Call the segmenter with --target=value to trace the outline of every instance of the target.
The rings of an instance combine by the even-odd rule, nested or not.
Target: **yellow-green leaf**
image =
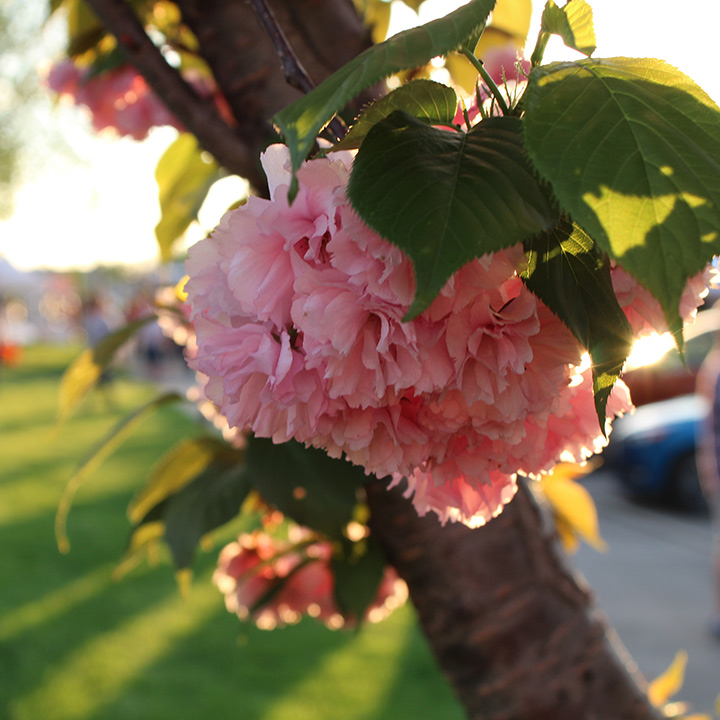
[[[225,443],[210,437],[202,437],[184,440],[163,456],[158,464],[153,470],[146,486],[133,501],[128,510],[129,519],[135,524],[140,523],[150,510],[168,497],[181,489],[208,468],[211,463],[220,456],[234,459],[239,464],[242,459],[242,452],[233,449]]]
[[[568,532],[580,537],[598,550],[606,550],[606,544],[599,533],[597,511],[593,499],[585,488],[574,480],[577,476],[587,474],[587,469],[581,466],[569,464],[560,464],[551,474],[544,476],[541,482],[541,489],[557,518],[559,532],[564,544],[569,551],[575,549],[577,543],[569,541],[567,536]]]
[[[489,27],[505,33],[515,39],[520,46],[525,44],[530,26],[532,14],[532,0],[497,0],[491,16]]]
[[[680,690],[684,682],[685,670],[688,658],[687,651],[679,651],[676,655],[673,661],[666,671],[650,683],[648,690],[648,699],[652,705],[659,708],[666,704],[670,698]]]
[[[160,159],[156,168],[155,176],[158,187],[161,218],[155,229],[156,237],[163,262],[171,260],[174,243],[180,239],[190,224],[195,220],[211,186],[223,175],[219,164],[200,148],[195,137],[189,133],[183,133],[171,144]]]
[[[548,0],[542,15],[542,31],[559,35],[567,46],[588,56],[592,54],[596,47],[596,41],[593,22],[592,7],[584,0],[571,0],[562,8],[557,6],[552,0]]]
[[[88,475],[98,468],[119,446],[128,436],[144,416],[150,411],[182,399],[181,395],[171,392],[159,396],[136,410],[124,418],[98,443],[91,450],[78,464],[73,474],[66,485],[57,509],[55,523],[56,541],[61,552],[67,552],[70,546],[66,531],[67,518],[71,507],[74,496]]]
[[[156,319],[156,315],[150,315],[133,322],[109,334],[104,338],[93,348],[87,348],[74,360],[64,373],[60,381],[58,407],[58,424],[62,423],[70,417],[97,382],[101,375],[107,368],[114,358],[116,353],[122,345],[147,323]]]

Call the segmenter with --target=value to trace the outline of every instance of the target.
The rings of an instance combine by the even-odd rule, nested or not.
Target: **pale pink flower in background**
[[[98,132],[110,127],[120,135],[132,137],[137,140],[144,139],[152,127],[168,125],[181,129],[180,124],[153,92],[143,77],[130,65],[124,65],[95,76],[89,76],[90,68],[78,68],[71,59],[65,59],[51,67],[46,77],[48,87],[59,94],[71,97],[76,104],[87,107],[91,115],[93,126]]]
[[[84,106],[89,110],[95,130],[99,131],[111,129],[119,135],[132,137],[137,140],[145,139],[152,127],[171,126],[183,132],[183,126],[151,89],[143,77],[128,63],[92,76],[89,68],[80,68],[71,59],[67,58],[40,72],[50,89],[62,96],[70,97],[76,104]],[[225,100],[216,90],[213,81],[196,73],[185,72],[183,77],[201,97],[212,99],[224,119],[230,124],[234,124],[234,120]]]
[[[321,541],[294,545],[261,532],[245,533],[221,551],[213,580],[225,597],[227,609],[243,619],[250,619],[263,629],[269,629],[298,622],[306,614],[335,629],[357,624],[357,618],[342,616],[334,597],[335,579],[331,568],[332,548],[330,543]],[[404,603],[407,597],[407,589],[391,566],[387,566],[375,598],[368,608],[364,619],[376,623]]]
[[[668,331],[667,322],[660,304],[649,291],[638,283],[629,272],[618,266],[613,266],[611,272],[614,291],[636,337],[656,332],[661,334]],[[679,308],[680,316],[684,323],[693,319],[699,306],[703,303],[710,286],[717,286],[719,277],[717,268],[709,264],[705,269],[689,280],[682,295]]]
[[[415,320],[402,322],[416,290],[412,264],[403,253],[365,226],[349,205],[345,192],[352,155],[341,152],[303,164],[298,173],[299,191],[293,206],[288,206],[289,160],[285,146],[272,146],[263,157],[272,199],[251,198],[249,204],[227,214],[210,238],[192,247],[187,265],[190,279],[186,287],[197,337],[197,354],[189,360],[191,367],[210,377],[204,391],[233,426],[282,442],[292,438],[348,460],[379,476],[407,477],[414,504],[421,514],[431,510],[441,517],[477,525],[496,515],[514,493],[517,472],[532,476],[549,471],[560,459],[582,462],[606,443],[595,414],[590,374],[578,371],[584,351],[566,327],[533,296],[517,276],[526,261],[521,245],[474,260],[453,275],[431,306]],[[631,407],[621,384],[609,404],[608,418]]]

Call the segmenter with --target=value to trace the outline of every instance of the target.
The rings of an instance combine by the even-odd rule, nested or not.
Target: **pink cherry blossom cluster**
[[[227,609],[243,619],[251,619],[263,630],[298,622],[304,614],[313,617],[333,629],[356,624],[356,618],[342,616],[334,597],[334,576],[331,568],[332,546],[327,542],[316,542],[294,545],[262,532],[242,534],[237,541],[226,546],[220,554],[213,580],[225,597]],[[387,566],[374,601],[367,610],[366,621],[378,622],[386,617],[395,609],[403,605],[407,597],[407,588],[391,566]]]
[[[76,104],[86,106],[91,114],[93,126],[98,132],[110,127],[122,136],[130,136],[137,140],[146,138],[151,127],[167,125],[182,129],[178,121],[149,87],[145,79],[130,65],[124,65],[95,76],[89,76],[89,68],[80,68],[69,58],[51,66],[46,78],[47,86],[58,94],[71,97]]]
[[[365,226],[347,201],[346,189],[352,158],[348,152],[306,162],[298,172],[299,192],[291,207],[286,200],[290,174],[287,148],[276,144],[262,157],[272,199],[250,198],[246,205],[225,215],[212,236],[192,247],[187,266],[190,278],[186,288],[197,339],[197,351],[189,364],[209,378],[204,391],[231,424],[281,443],[293,438],[364,467],[368,472],[406,482],[418,512],[435,511],[442,521],[458,520],[475,527],[498,514],[515,493],[517,473],[534,476],[550,470],[557,461],[583,461],[606,445],[595,414],[590,370],[583,363],[583,350],[569,331],[524,285],[517,274],[525,262],[520,245],[474,260],[458,271],[427,310],[410,322],[402,322],[416,291],[412,263],[402,252]],[[608,403],[608,418],[632,407],[625,385],[619,381]]]

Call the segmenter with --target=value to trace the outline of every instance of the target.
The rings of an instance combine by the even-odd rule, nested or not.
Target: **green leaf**
[[[370,129],[376,124],[398,109],[428,124],[451,125],[457,111],[458,99],[454,90],[442,84],[420,78],[400,87],[369,106],[359,117],[345,137],[330,150],[333,151],[359,148]]]
[[[551,184],[559,203],[602,249],[628,271],[659,300],[679,345],[682,341],[678,304],[687,280],[702,270],[720,249],[720,111],[708,96],[684,74],[660,60],[616,58],[547,65],[533,69],[525,99],[525,142],[534,165]]]
[[[160,159],[156,168],[155,176],[159,191],[159,199],[161,218],[155,229],[156,238],[159,246],[163,262],[170,260],[172,256],[173,245],[183,234],[191,222],[195,220],[211,186],[223,175],[219,164],[200,148],[195,137],[189,133],[182,133],[168,148]]]
[[[190,567],[197,546],[203,537],[235,518],[241,510],[242,505],[251,489],[248,477],[241,466],[229,467],[214,463],[207,470],[178,492],[168,498],[164,505],[163,519],[165,523],[165,540],[170,548],[175,566],[180,569]]]
[[[343,543],[343,553],[332,555],[331,568],[335,578],[334,595],[338,608],[345,618],[355,620],[358,627],[364,618],[368,608],[377,596],[379,586],[383,578],[386,562],[382,549],[373,539],[369,538],[358,543]],[[358,546],[362,546],[359,553]]]
[[[146,516],[153,507],[188,484],[192,480],[207,470],[211,464],[220,462],[232,466],[243,463],[244,453],[213,437],[199,437],[184,440],[163,456],[158,464],[152,471],[147,484],[131,504],[128,513],[131,522],[138,523]]]
[[[293,440],[278,445],[267,439],[255,437],[250,440],[246,454],[248,475],[253,486],[265,500],[298,523],[335,539],[342,539],[345,526],[353,519],[353,512],[357,502],[357,491],[368,479],[363,469],[343,459],[331,459],[324,450],[306,447]]]
[[[64,553],[69,550],[69,542],[66,531],[67,518],[75,495],[87,476],[96,470],[120,445],[130,434],[144,417],[151,411],[183,399],[178,393],[168,393],[159,396],[128,415],[112,428],[110,432],[95,445],[86,456],[81,459],[67,483],[57,509],[55,523],[56,540],[60,551]]]
[[[605,430],[606,404],[610,393],[632,348],[634,338],[631,327],[615,296],[607,257],[598,251],[592,239],[581,229],[564,219],[557,227],[539,235],[526,242],[528,266],[522,277],[529,288],[570,330],[591,355],[595,404],[601,430]]]
[[[366,50],[328,78],[312,91],[276,115],[273,120],[285,138],[291,154],[293,170],[296,171],[309,152],[319,132],[347,102],[364,89],[392,74],[403,70],[424,65],[431,59],[456,49],[485,22],[496,0],[472,0],[445,17],[400,33],[385,41]],[[294,178],[290,190],[290,198],[294,197],[298,185]]]
[[[553,0],[548,0],[542,14],[541,31],[559,35],[567,46],[589,56],[596,50],[596,40],[594,30],[592,8],[585,0],[571,0],[562,8],[557,6]]]
[[[92,389],[114,358],[118,350],[139,330],[148,323],[157,319],[155,315],[151,315],[133,322],[111,333],[104,338],[93,348],[88,348],[81,353],[66,370],[61,379],[59,389],[58,418],[59,425],[68,419],[81,403],[88,393]]]
[[[194,465],[192,474],[183,472],[182,483],[173,481],[173,474],[179,470],[177,461],[179,457],[191,455],[187,447],[170,453],[171,459],[165,463],[162,477],[155,476],[153,492],[145,496],[141,504],[135,504],[131,510],[132,517],[137,517],[140,509],[148,508],[147,512],[139,521],[130,541],[130,548],[135,546],[141,549],[142,543],[135,538],[141,537],[145,525],[164,524],[164,538],[170,549],[174,564],[180,570],[190,567],[198,544],[207,534],[228,522],[238,515],[247,496],[252,488],[242,460],[244,454],[215,439],[199,439],[198,446],[200,453],[208,449],[210,454]],[[156,536],[155,529],[150,535]]]
[[[348,191],[353,206],[368,225],[407,253],[414,263],[417,286],[416,296],[407,317],[415,317],[429,305],[453,273],[472,259],[512,245],[555,225],[558,218],[551,201],[535,178],[522,145],[521,120],[511,117],[497,117],[484,120],[467,133],[446,131],[430,127],[401,111],[396,111],[369,132],[355,160]]]
[[[67,52],[70,57],[80,55],[95,47],[107,33],[104,27],[94,12],[85,0],[66,0],[62,3],[66,11],[69,42]]]

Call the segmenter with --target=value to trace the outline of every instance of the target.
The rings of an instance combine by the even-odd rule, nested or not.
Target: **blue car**
[[[695,457],[696,442],[702,425],[709,411],[708,402],[696,395],[686,395],[638,407],[634,414],[615,420],[609,446],[605,452],[605,466],[614,471],[627,492],[635,498],[667,502],[686,512],[705,512],[706,506],[700,486]]]

